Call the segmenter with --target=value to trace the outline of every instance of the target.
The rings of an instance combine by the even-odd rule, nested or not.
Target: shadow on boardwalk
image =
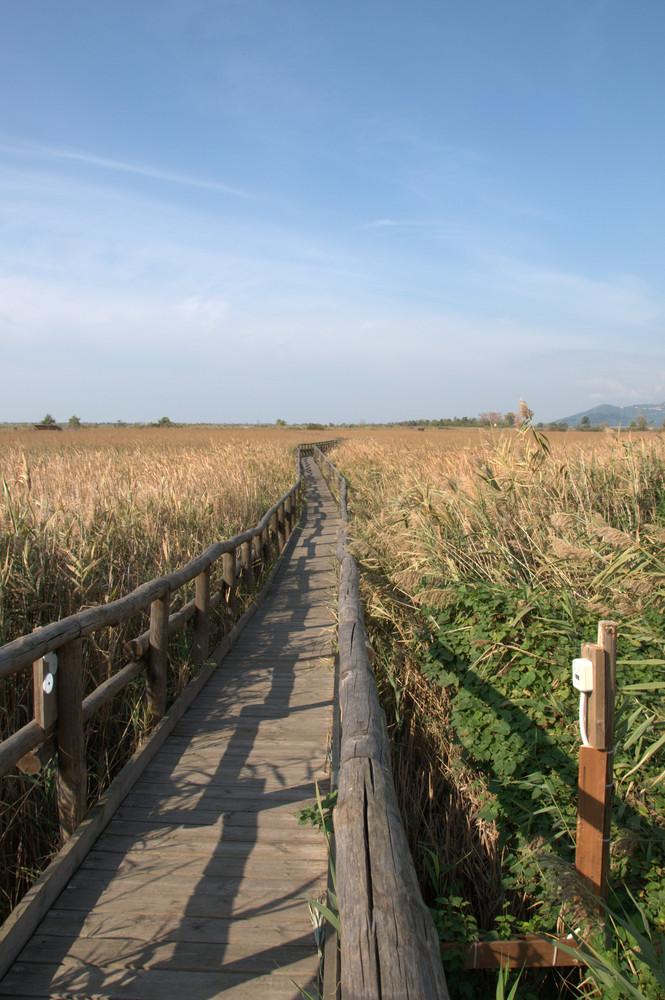
[[[333,682],[329,663],[332,615],[327,606],[334,582],[332,554],[336,530],[336,514],[325,484],[307,459],[311,479],[306,523],[294,536],[294,548],[275,579],[273,592],[129,796],[0,988],[0,995],[113,997],[206,1000],[215,997],[301,997],[294,983],[315,992],[318,962],[306,899],[324,891],[327,863],[323,838],[311,829],[298,827],[295,812],[315,797],[315,781],[324,779]]]

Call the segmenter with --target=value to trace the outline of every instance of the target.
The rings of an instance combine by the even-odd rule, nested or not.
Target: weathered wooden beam
[[[253,582],[252,567],[252,545],[251,541],[243,542],[240,548],[240,556],[241,578],[244,585],[247,591],[251,591]]]
[[[225,553],[223,557],[223,578],[225,589],[225,600],[231,620],[235,618],[236,602],[236,558],[235,551],[229,553]]]
[[[195,586],[194,638],[193,642],[192,657],[194,663],[200,663],[207,659],[209,651],[210,621],[210,567],[208,567],[196,577]]]
[[[444,954],[464,952],[465,958],[464,967],[469,970],[505,967],[507,963],[510,968],[532,968],[573,967],[585,964],[582,958],[571,955],[567,949],[576,950],[580,947],[573,938],[551,939],[546,940],[528,935],[521,939],[515,939],[500,941],[480,941],[462,947],[452,942],[442,944],[441,949]]]
[[[607,713],[605,651],[600,646],[587,643],[583,643],[581,649],[581,655],[592,663],[593,669],[593,692],[588,696],[587,717],[587,731],[589,744],[599,750],[605,750],[607,746]]]
[[[342,527],[338,548],[340,571],[338,610],[338,637],[340,668],[341,739],[338,801],[333,813],[336,855],[337,893],[340,915],[342,996],[347,1000],[387,1000],[391,998],[448,998],[448,993],[441,961],[437,931],[421,894],[401,820],[390,766],[390,749],[385,721],[367,651],[368,645],[359,595],[357,566],[346,548],[346,531]]]
[[[169,638],[185,626],[190,620],[196,616],[196,599],[192,599],[178,611],[169,615],[168,624],[168,634]],[[125,642],[124,649],[127,656],[134,660],[140,659],[147,654],[150,644],[150,628],[139,636]]]
[[[261,536],[262,537],[263,555],[264,563],[270,562],[272,555],[273,548],[272,543],[272,520],[264,529]]]
[[[270,537],[271,549],[278,555],[280,550],[279,545],[279,518],[278,511],[275,511],[270,520]]]
[[[84,724],[105,704],[117,695],[147,668],[147,656],[137,661],[134,661],[126,665],[97,687],[84,699],[82,706],[82,715]]]
[[[57,747],[54,740],[47,740],[31,751],[21,757],[17,763],[18,769],[21,773],[34,776],[56,756],[57,752]]]
[[[84,735],[82,709],[82,680],[81,639],[74,639],[58,650],[58,710],[57,741],[58,751],[57,796],[61,836],[64,841],[72,834],[84,818],[87,808],[87,784],[86,747]]]
[[[280,554],[282,552],[286,543],[287,539],[285,523],[285,507],[284,503],[281,503],[278,508],[277,517],[277,528],[278,550]]]
[[[165,713],[166,707],[168,655],[168,627],[170,594],[168,591],[151,603],[150,642],[146,680],[146,691],[149,714],[152,722],[159,721]]]
[[[43,743],[48,735],[36,721],[32,720],[0,743],[0,779],[11,772],[25,755],[35,750]]]
[[[263,568],[263,542],[262,535],[259,534],[254,537],[252,544],[252,560],[254,576],[254,583],[257,584],[261,576]]]

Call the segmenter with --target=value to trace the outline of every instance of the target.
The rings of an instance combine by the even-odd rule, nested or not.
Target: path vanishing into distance
[[[268,594],[230,652],[127,797],[0,986],[0,997],[43,998],[122,998],[126,1000],[211,1000],[215,998],[302,998],[299,987],[316,996],[319,960],[307,900],[324,897],[327,875],[326,839],[311,826],[298,826],[297,811],[315,800],[315,782],[327,780],[334,683],[332,648],[336,578],[334,554],[338,525],[337,507],[313,458],[303,459],[308,485],[305,518],[290,540]]]

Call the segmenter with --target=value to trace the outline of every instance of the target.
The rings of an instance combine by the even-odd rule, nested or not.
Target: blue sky
[[[541,421],[596,406],[665,400],[665,199],[664,62],[665,6],[661,0],[410,0],[8,0],[0,6],[0,336],[2,367],[1,421],[77,416],[84,420],[273,421],[370,422],[514,410],[522,395]]]

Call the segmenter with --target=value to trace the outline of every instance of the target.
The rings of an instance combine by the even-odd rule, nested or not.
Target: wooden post
[[[253,566],[254,570],[254,581],[256,585],[261,577],[263,562],[263,545],[262,534],[256,534],[252,541]]]
[[[593,692],[588,696],[587,715],[587,730],[589,745],[580,747],[578,790],[578,815],[575,865],[585,884],[593,894],[603,901],[607,900],[608,884],[614,749],[614,702],[616,682],[616,622],[601,622],[599,626],[599,641],[597,645],[582,644],[581,656],[591,661],[593,668]]]
[[[242,578],[244,585],[249,593],[252,589],[252,550],[251,541],[242,542],[240,549],[240,557]]]
[[[277,510],[270,518],[271,537],[271,543],[277,555],[280,551],[279,544],[279,538],[278,529],[279,515]]]
[[[150,628],[150,639],[146,680],[146,689],[149,713],[151,721],[155,722],[162,718],[166,709],[166,698],[168,651],[168,624],[170,601],[170,592],[167,590],[164,596],[153,601],[151,605]]]
[[[60,828],[63,841],[72,835],[83,819],[87,810],[87,779],[86,756],[82,709],[83,691],[81,649],[83,640],[75,639],[61,647],[58,652],[58,665],[57,704],[58,718],[57,737],[58,757],[57,794]]]
[[[285,527],[285,506],[283,502],[279,505],[278,512],[277,525],[278,547],[278,552],[281,553],[285,546],[287,537]]]
[[[606,745],[609,752],[614,752],[615,701],[616,693],[616,661],[617,623],[610,621],[600,621],[598,628],[598,645],[602,647],[605,653],[606,663],[605,669],[606,723]]]
[[[235,619],[236,599],[236,554],[235,549],[227,553],[224,553],[222,558],[223,572],[223,579],[225,586],[225,597],[227,606],[231,620]]]
[[[34,718],[38,725],[46,731],[54,724],[57,718],[57,654],[47,654],[47,657],[42,657],[33,663]]]
[[[193,652],[193,663],[200,663],[208,659],[209,649],[210,623],[210,566],[195,578],[195,608]]]
[[[294,494],[290,494],[286,501],[286,514],[287,540],[294,530],[295,522],[295,511],[296,507]]]

